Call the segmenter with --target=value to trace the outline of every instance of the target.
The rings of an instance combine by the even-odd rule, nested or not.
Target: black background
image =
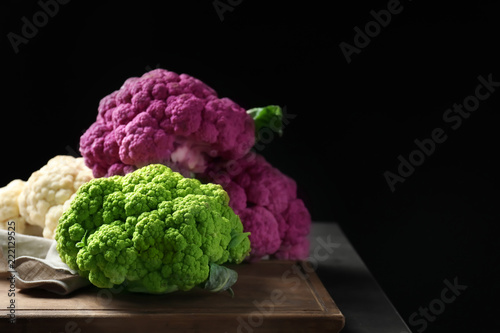
[[[99,99],[119,88],[126,78],[141,75],[149,69],[160,67],[197,77],[245,108],[275,104],[285,106],[288,113],[295,116],[285,127],[283,137],[274,139],[259,152],[282,171],[297,180],[300,196],[307,203],[314,221],[335,221],[339,223],[405,321],[416,311],[440,296],[444,279],[455,279],[469,287],[427,327],[426,332],[483,332],[494,320],[499,307],[492,304],[498,294],[498,237],[495,227],[499,221],[498,194],[499,91],[494,92],[455,130],[442,120],[444,112],[474,93],[480,75],[500,81],[499,60],[500,6],[493,1],[443,2],[401,1],[402,10],[348,63],[339,46],[342,41],[353,45],[356,25],[362,29],[374,18],[369,13],[387,8],[388,1],[343,3],[274,1],[233,1],[232,11],[224,12],[222,22],[211,1],[144,1],[131,3],[103,1],[97,4],[73,1],[59,6],[58,12],[39,28],[37,33],[15,52],[7,36],[11,32],[21,35],[24,16],[30,21],[41,8],[36,1],[6,1],[1,4],[3,73],[1,135],[2,139],[1,186],[16,178],[26,179],[56,154],[75,154],[81,133],[95,120]],[[384,177],[385,170],[397,173],[399,154],[406,158],[417,148],[413,140],[429,138],[433,129],[442,127],[448,138],[402,183],[398,183],[392,193]],[[410,326],[415,332],[421,326]]]

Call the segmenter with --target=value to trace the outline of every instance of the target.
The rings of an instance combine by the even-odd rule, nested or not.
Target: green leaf
[[[260,107],[254,108],[247,110],[247,114],[248,114],[254,119],[255,125],[255,129],[256,139],[259,140],[260,138],[260,134],[263,128],[268,128],[277,133],[278,133],[280,137],[283,133],[282,124],[282,116],[283,116],[281,107],[274,105],[270,105],[265,107]]]
[[[236,247],[245,239],[250,235],[250,232],[237,232],[233,229],[231,232],[231,240],[228,246],[230,248],[232,248]]]
[[[82,247],[86,246],[86,239],[88,231],[89,230],[86,230],[84,235],[81,241],[77,243],[76,242],[76,247],[79,248],[84,248]]]
[[[237,272],[233,270],[226,267],[211,263],[210,266],[209,277],[205,284],[203,288],[210,291],[215,292],[226,290],[232,295],[234,295],[231,286],[237,281],[238,277]]]

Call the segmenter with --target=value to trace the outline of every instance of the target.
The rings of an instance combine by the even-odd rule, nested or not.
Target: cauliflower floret
[[[31,225],[20,215],[18,204],[18,197],[23,190],[26,184],[23,180],[15,179],[3,188],[0,188],[0,229],[8,230],[8,221],[15,221],[15,231],[21,233],[38,236],[42,236],[42,230],[40,227]]]
[[[19,212],[22,217],[29,223],[43,228],[43,237],[53,239],[55,235],[55,229],[62,213],[66,202],[71,200],[73,195],[81,185],[93,178],[91,170],[84,165],[83,158],[75,158],[71,156],[64,156],[60,155],[53,158],[44,166],[40,170],[36,171],[30,176],[18,198]]]

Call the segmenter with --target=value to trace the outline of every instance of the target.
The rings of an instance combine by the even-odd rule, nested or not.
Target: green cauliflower
[[[120,284],[132,292],[166,293],[178,290],[186,291],[198,286],[212,291],[227,290],[236,282],[237,276],[236,272],[220,265],[227,263],[241,263],[250,252],[249,233],[244,232],[240,219],[229,206],[229,196],[219,184],[202,184],[197,179],[186,178],[163,165],[153,163],[127,175],[93,179],[80,187],[70,206],[61,216],[56,232],[57,249],[63,262],[99,288],[110,288]]]

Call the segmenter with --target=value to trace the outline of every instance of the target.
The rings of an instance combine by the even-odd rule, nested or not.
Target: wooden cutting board
[[[152,295],[131,293],[117,289],[101,289],[91,286],[79,290],[68,296],[60,296],[41,290],[16,290],[15,296],[9,295],[9,281],[2,279],[0,283],[0,332],[67,332],[71,333],[92,332],[232,332],[242,333],[265,332],[338,332],[344,327],[344,317],[315,273],[313,268],[305,262],[279,261],[263,261],[256,263],[230,266],[239,273],[239,279],[233,287],[234,297],[227,293],[213,293],[202,290],[194,290],[161,295]],[[14,298],[16,323],[9,322],[9,304]]]

